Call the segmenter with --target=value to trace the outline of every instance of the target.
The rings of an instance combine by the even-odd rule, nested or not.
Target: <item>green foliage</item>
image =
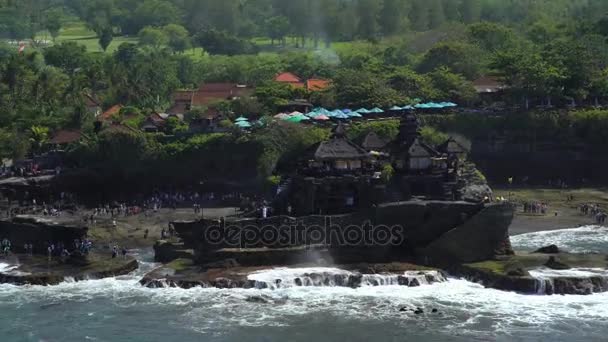
[[[106,27],[101,30],[99,38],[99,44],[103,51],[106,51],[113,39],[113,32],[111,28],[110,27]]]
[[[161,29],[148,26],[141,29],[138,34],[139,44],[143,46],[150,46],[157,49],[169,42],[169,39],[166,33]]]
[[[390,183],[395,173],[395,171],[392,165],[388,163],[384,165],[381,172],[381,177],[386,183]]]
[[[367,134],[371,132],[375,132],[380,137],[388,141],[395,139],[398,136],[400,121],[395,119],[395,120],[374,121],[364,122],[360,122],[352,124],[348,129],[348,135],[350,139],[355,140],[359,140],[364,138]]]
[[[422,139],[427,143],[433,146],[436,146],[441,144],[448,140],[449,136],[446,134],[430,126],[423,126],[420,131]]]

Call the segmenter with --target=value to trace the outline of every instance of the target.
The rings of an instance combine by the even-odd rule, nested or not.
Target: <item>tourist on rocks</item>
[[[30,243],[28,246],[29,254],[28,252],[29,256],[33,256],[33,244]]]
[[[52,257],[53,249],[51,245],[50,244],[47,248],[47,253],[48,261],[51,261]]]
[[[2,251],[4,255],[4,256],[8,256],[9,252],[10,254],[11,242],[6,238],[5,237],[2,241],[1,245]]]
[[[149,234],[149,229],[145,229],[144,234],[144,239],[147,239]]]
[[[116,246],[115,245],[112,249],[112,259],[115,259],[118,255],[118,247]]]
[[[126,259],[128,251],[125,246],[124,248],[123,246],[122,251],[121,249],[123,259]]]

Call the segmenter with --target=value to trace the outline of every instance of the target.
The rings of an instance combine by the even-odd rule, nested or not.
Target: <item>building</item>
[[[374,205],[388,202],[407,201],[415,198],[437,200],[455,200],[460,198],[459,190],[462,185],[459,181],[459,171],[466,157],[466,150],[452,138],[436,148],[424,142],[420,134],[418,117],[412,113],[407,113],[401,121],[398,137],[392,142],[386,142],[374,133],[369,133],[363,140],[363,147],[347,139],[343,124],[338,124],[329,139],[311,146],[301,157],[296,170],[289,177],[289,191],[286,199],[281,199],[281,203],[289,203],[295,215],[326,214],[341,214],[372,207]],[[391,177],[387,177],[383,173],[389,167],[393,169]]]
[[[83,133],[79,130],[60,130],[53,133],[52,138],[48,142],[49,144],[54,145],[66,145],[71,144],[77,142],[83,138]]]
[[[214,107],[214,104],[221,101],[230,101],[245,97],[249,97],[253,95],[254,89],[245,85],[233,83],[205,83],[195,90],[183,90],[175,91],[172,95],[172,104],[167,113],[173,115],[182,115],[197,107],[206,109],[206,116],[211,119],[215,119],[218,115],[217,111]]]
[[[311,92],[322,91],[326,89],[330,86],[331,82],[332,81],[324,79],[318,78],[313,78],[306,80],[304,80],[298,76],[290,72],[284,72],[277,75],[274,80],[279,83],[287,84],[295,88],[301,89],[305,89]]]
[[[483,102],[489,103],[493,103],[501,101],[505,90],[507,89],[507,85],[502,82],[501,80],[496,77],[488,76],[483,76],[473,81],[473,85],[479,96]]]
[[[274,80],[279,83],[287,84],[295,88],[305,88],[305,84],[301,78],[290,72],[284,72],[277,75]]]
[[[108,122],[112,120],[115,116],[119,114],[123,106],[119,104],[118,104],[111,107],[97,117],[97,121],[104,122]]]

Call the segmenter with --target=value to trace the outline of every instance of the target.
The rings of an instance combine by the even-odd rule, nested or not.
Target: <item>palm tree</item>
[[[29,141],[30,141],[32,148],[33,153],[39,153],[48,141],[49,130],[47,127],[39,126],[32,126],[30,129],[30,137]]]

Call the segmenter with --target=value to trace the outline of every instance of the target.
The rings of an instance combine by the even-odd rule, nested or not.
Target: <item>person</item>
[[[166,237],[166,231],[164,227],[161,231],[161,239],[163,239],[163,241]]]
[[[144,235],[144,239],[147,239],[149,234],[149,229],[145,229]]]
[[[30,243],[28,246],[29,254],[29,256],[33,256],[33,244]]]
[[[112,259],[115,259],[116,258],[118,254],[118,250],[117,246],[114,246],[112,249]]]
[[[52,254],[53,250],[50,244],[47,248],[47,252],[48,260],[50,261],[52,257]]]
[[[127,253],[128,252],[126,248],[127,247],[123,247],[122,249],[122,253],[123,259],[126,259]]]
[[[112,220],[112,224],[113,228],[116,228],[117,227],[117,223],[116,220]]]

